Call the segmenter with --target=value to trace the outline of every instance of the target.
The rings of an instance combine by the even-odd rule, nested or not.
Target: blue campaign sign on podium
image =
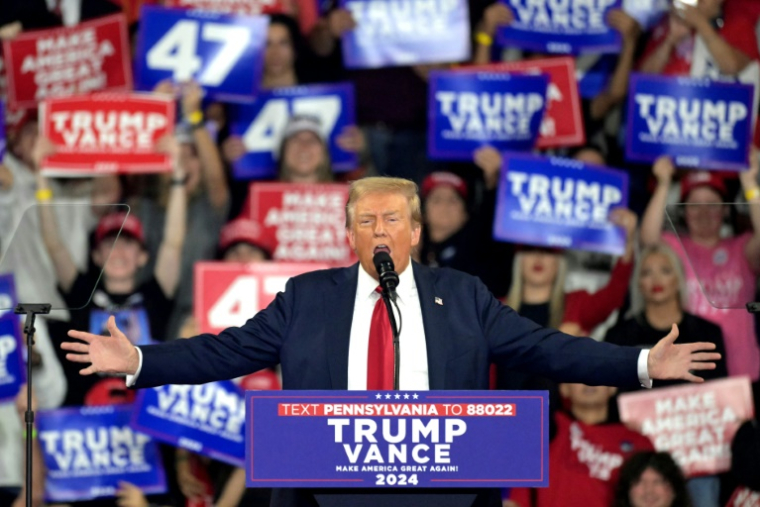
[[[213,99],[235,102],[251,102],[259,90],[269,17],[248,17],[181,9],[171,9],[155,6],[143,6],[140,17],[141,27],[137,44],[136,59],[136,89],[150,91],[162,80],[169,79],[179,83],[191,79],[196,80]]]
[[[468,487],[547,487],[549,482],[548,449],[548,392],[541,391],[247,391],[246,396],[246,482],[248,487],[307,487],[311,488],[354,487],[455,488]]]

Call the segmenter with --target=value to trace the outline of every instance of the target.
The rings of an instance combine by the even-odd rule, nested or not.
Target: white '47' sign
[[[162,80],[170,79],[176,82],[195,80],[213,97],[222,100],[241,102],[250,102],[259,90],[268,23],[268,17],[250,17],[148,6],[143,6],[141,18],[141,27],[137,49],[136,82],[138,89],[151,90]]]

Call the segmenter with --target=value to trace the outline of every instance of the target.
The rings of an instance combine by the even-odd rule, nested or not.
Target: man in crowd
[[[346,221],[348,241],[360,260],[352,267],[312,272],[291,279],[272,304],[239,328],[229,328],[217,336],[204,335],[154,346],[134,347],[110,319],[111,338],[73,330],[68,335],[81,341],[62,344],[70,361],[90,364],[81,371],[84,376],[99,372],[127,374],[127,384],[139,388],[168,384],[197,384],[239,376],[281,363],[284,389],[321,389],[392,390],[393,353],[387,354],[390,331],[371,327],[374,314],[384,308],[377,292],[378,278],[372,257],[382,251],[390,255],[399,274],[398,303],[404,322],[400,337],[400,388],[404,390],[487,389],[490,361],[562,381],[598,385],[650,385],[652,379],[680,378],[696,382],[702,381],[691,371],[712,369],[720,354],[708,352],[715,345],[703,343],[676,345],[677,327],[649,351],[620,347],[541,328],[498,302],[476,278],[453,270],[433,270],[410,262],[412,248],[418,244],[421,231],[421,211],[415,183],[393,178],[367,178],[351,184]],[[488,505],[497,500],[492,491],[431,492],[418,489],[413,494],[393,495],[395,505],[451,505]],[[351,492],[324,493],[338,503],[388,505],[389,497]],[[280,490],[273,494],[277,505],[313,505],[314,497],[305,490]]]

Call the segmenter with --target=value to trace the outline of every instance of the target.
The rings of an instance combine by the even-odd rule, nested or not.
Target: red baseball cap
[[[448,172],[433,172],[426,177],[423,181],[421,189],[421,194],[423,198],[426,198],[431,191],[440,186],[447,186],[453,188],[465,201],[467,198],[468,190],[467,185],[464,180],[455,174]]]
[[[145,242],[144,238],[143,227],[139,219],[135,216],[126,212],[119,212],[106,215],[98,223],[95,234],[95,241],[97,245],[108,235],[119,233],[120,229],[122,235],[129,235],[135,239],[143,245]]]
[[[263,229],[259,223],[251,219],[238,218],[226,224],[221,230],[219,240],[219,248],[223,252],[236,243],[246,243],[261,249],[271,258],[274,248],[263,234]]]
[[[696,188],[702,186],[706,186],[715,190],[725,201],[727,191],[723,177],[716,172],[706,171],[689,171],[681,181],[681,201],[685,202],[689,193]]]
[[[98,406],[128,404],[134,402],[135,398],[135,391],[131,390],[126,387],[125,379],[121,377],[108,377],[100,380],[87,391],[84,401],[84,406]]]

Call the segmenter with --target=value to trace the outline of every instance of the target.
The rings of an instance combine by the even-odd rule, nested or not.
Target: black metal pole
[[[26,315],[24,327],[24,332],[26,336],[27,352],[27,408],[25,413],[26,459],[26,507],[32,507],[32,481],[33,459],[34,413],[32,406],[32,382],[33,378],[31,358],[34,341],[35,330],[34,325],[36,315],[49,314],[51,307],[49,304],[30,304],[26,305],[20,304],[14,310],[15,314],[22,314]]]
[[[399,390],[400,364],[400,356],[399,333],[391,300],[391,296],[384,291],[383,291],[382,296],[388,313],[390,324],[392,329],[393,337],[394,363],[394,371],[393,390]]]

